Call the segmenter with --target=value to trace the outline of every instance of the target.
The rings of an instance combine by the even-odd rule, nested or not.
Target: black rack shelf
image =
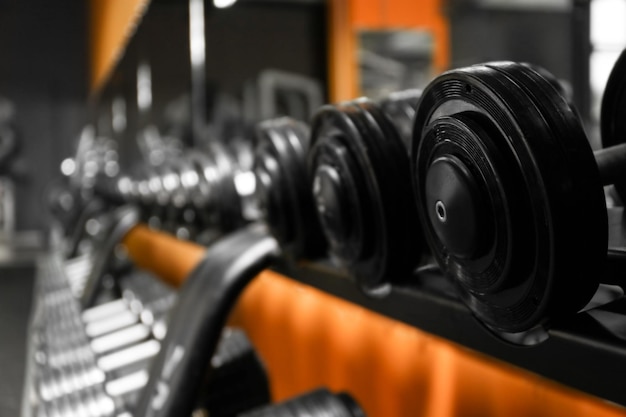
[[[506,341],[480,323],[456,296],[453,286],[435,267],[420,269],[409,281],[392,286],[389,293],[379,298],[375,298],[365,295],[347,274],[323,261],[295,265],[286,263],[276,268],[280,272],[296,280],[381,314],[400,321],[490,357],[506,362],[562,384],[626,407],[626,392],[614,376],[626,374],[626,301],[622,296],[622,291],[610,286],[602,286],[594,300],[604,297],[614,298],[614,301],[588,311],[579,313],[552,325],[547,332],[548,338],[530,347]]]

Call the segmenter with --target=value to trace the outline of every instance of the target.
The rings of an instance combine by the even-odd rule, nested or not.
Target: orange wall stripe
[[[90,0],[90,39],[91,61],[91,91],[95,92],[101,87],[120,58],[128,41],[134,32],[136,27],[151,1],[147,0]]]
[[[355,64],[356,60],[356,53],[355,40],[350,23],[352,21],[350,8],[347,0],[328,0],[328,19],[329,35],[328,39],[329,57],[329,98],[331,102],[337,102],[350,99],[356,97],[358,91],[357,68]]]
[[[324,385],[335,391],[349,390],[364,408],[369,417],[450,417],[455,416],[506,417],[552,417],[556,416],[579,417],[585,416],[614,417],[626,415],[625,410],[515,367],[483,356],[366,309],[291,280],[268,270],[255,279],[245,291],[231,318],[231,322],[244,327],[268,368],[274,400],[282,400]]]

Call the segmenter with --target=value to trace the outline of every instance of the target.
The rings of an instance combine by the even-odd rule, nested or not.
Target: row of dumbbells
[[[194,240],[197,234],[207,229],[227,232],[259,217],[253,208],[246,204],[254,192],[254,179],[249,167],[241,165],[232,151],[218,143],[210,143],[203,149],[190,150],[175,158],[156,166],[143,165],[137,169],[138,173],[134,175],[122,175],[112,179],[102,176],[100,181],[96,183],[96,192],[114,203],[126,203],[135,204],[142,208],[142,217],[153,227],[170,231],[181,237]]]
[[[142,165],[132,174],[120,175],[112,180],[105,175],[101,175],[101,181],[96,183],[96,191],[115,203],[133,203],[143,208],[144,217],[152,226],[174,232],[181,237],[194,238],[200,230],[217,229],[226,232],[233,230],[250,221],[257,220],[260,215],[256,190],[264,185],[259,183],[260,177],[253,172],[252,161],[261,162],[259,152],[264,152],[276,135],[293,134],[294,150],[302,153],[306,144],[300,145],[296,143],[308,140],[309,130],[306,125],[289,119],[262,122],[256,130],[254,137],[249,139],[250,146],[231,149],[215,141],[197,149],[188,149],[181,155],[156,166]],[[393,121],[399,132],[403,132],[403,141],[408,142],[414,108],[420,96],[420,90],[408,90],[391,95],[379,103],[387,117]],[[252,150],[252,143],[257,143],[256,147]]]
[[[379,103],[364,99],[321,107],[309,126],[285,119],[261,123],[254,154],[255,194],[267,222],[280,239],[297,247],[297,256],[315,257],[327,251],[350,271],[365,291],[378,293],[380,289],[406,277],[427,258],[434,256],[445,275],[453,280],[459,294],[479,320],[496,331],[515,333],[547,326],[554,319],[574,313],[587,303],[598,286],[607,252],[607,213],[602,185],[615,184],[619,192],[624,171],[624,144],[593,154],[577,113],[549,72],[518,63],[492,63],[447,71],[429,84],[414,111],[409,154],[403,132]],[[609,145],[622,143],[621,111],[624,107],[623,56],[614,70],[606,90],[602,113],[603,139]]]

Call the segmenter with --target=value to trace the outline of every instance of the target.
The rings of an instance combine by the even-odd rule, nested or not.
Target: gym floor
[[[27,354],[27,334],[32,302],[33,287],[35,272],[35,254],[22,254],[22,256],[8,258],[0,262],[0,325],[0,416],[20,416]]]

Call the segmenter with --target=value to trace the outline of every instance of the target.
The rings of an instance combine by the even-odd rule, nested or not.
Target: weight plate
[[[310,151],[308,162],[318,213],[333,256],[350,269],[364,289],[374,289],[388,281],[405,277],[416,265],[422,254],[423,245],[418,228],[410,181],[409,159],[398,132],[376,104],[366,99],[322,107],[313,119]]]
[[[410,146],[412,135],[413,122],[416,108],[422,93],[422,89],[411,89],[392,93],[387,97],[380,101],[380,105],[382,110],[390,119],[398,131],[406,148],[408,153]]]
[[[602,143],[605,148],[620,144],[626,142],[626,122],[624,115],[626,108],[626,49],[620,55],[615,64],[609,76],[604,92],[601,105],[600,120]],[[614,186],[622,201],[626,201],[626,180],[615,183]]]
[[[491,327],[504,332],[521,332],[546,323],[555,316],[575,312],[587,302],[597,287],[596,275],[607,250],[606,210],[597,166],[581,125],[569,106],[549,82],[532,68],[519,64],[500,62],[448,71],[434,80],[425,90],[416,115],[411,153],[413,176],[420,216],[426,237],[443,271],[456,282],[463,299],[479,320]]]

